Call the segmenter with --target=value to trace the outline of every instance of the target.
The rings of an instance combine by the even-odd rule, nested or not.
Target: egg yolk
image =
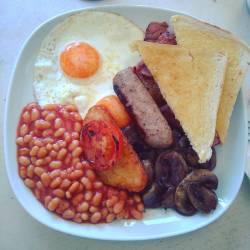
[[[61,54],[60,57],[60,63],[61,67],[65,74],[69,75],[69,76],[77,78],[84,78],[89,77],[95,74],[99,67],[100,62],[100,58],[99,54],[95,48],[86,43],[72,43],[67,46]]]

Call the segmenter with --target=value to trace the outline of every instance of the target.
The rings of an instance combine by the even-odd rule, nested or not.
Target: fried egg
[[[88,109],[92,106],[100,99],[105,96],[114,94],[112,80],[114,76],[118,71],[127,67],[135,65],[139,60],[139,56],[136,52],[132,52],[129,47],[132,41],[137,40],[142,40],[144,36],[143,31],[129,20],[119,15],[111,13],[98,11],[85,11],[71,16],[67,18],[53,29],[43,41],[34,66],[34,95],[40,105],[51,103],[64,104],[75,104],[82,115],[85,115]]]

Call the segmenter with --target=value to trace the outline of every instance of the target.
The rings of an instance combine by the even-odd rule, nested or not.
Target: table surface
[[[2,134],[3,116],[7,90],[10,80],[10,74],[20,49],[22,45],[33,29],[47,19],[62,12],[91,5],[112,4],[144,4],[172,9],[190,14],[203,19],[230,30],[250,44],[250,16],[247,11],[245,0],[171,0],[117,1],[110,1],[50,0],[38,0],[34,1],[30,0],[23,1],[19,0],[1,0],[0,7],[0,85],[0,93],[1,97],[0,106],[0,193],[0,215],[1,219],[0,228],[0,249],[5,250],[18,249],[25,250],[34,249],[38,250],[49,249],[75,249],[99,249],[108,250],[117,249],[177,249],[250,249],[250,221],[249,217],[250,197],[250,180],[245,176],[241,189],[235,201],[228,211],[217,221],[204,228],[194,232],[176,237],[156,240],[137,242],[117,242],[83,239],[63,234],[52,230],[44,226],[29,216],[20,205],[17,201],[12,191],[8,182],[4,164],[2,144]]]

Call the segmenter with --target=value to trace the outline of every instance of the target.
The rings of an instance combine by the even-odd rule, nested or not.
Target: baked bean
[[[47,144],[52,144],[54,140],[52,138],[48,137],[46,137],[46,139],[45,137],[43,141],[46,145],[47,147]],[[52,128],[51,130],[53,131]],[[53,134],[53,133],[52,132],[52,134]]]
[[[44,191],[44,187],[41,181],[37,181],[39,182],[36,182],[36,187],[40,190]]]
[[[78,181],[74,181],[71,186],[70,186],[68,190],[70,193],[74,193],[78,188],[80,184]]]
[[[83,221],[87,221],[89,218],[89,214],[86,212],[85,212],[81,214],[81,217]]]
[[[56,197],[52,199],[48,204],[48,210],[52,211],[56,210],[56,209],[58,206],[60,202],[60,198]]]
[[[95,189],[99,189],[103,187],[103,183],[99,181],[95,181],[93,184],[93,186]]]
[[[60,177],[63,179],[66,179],[68,176],[68,174],[66,170],[62,170],[60,173]]]
[[[118,214],[123,210],[124,206],[124,201],[122,201],[124,200],[120,201],[114,205],[113,210],[115,214]]]
[[[77,162],[75,165],[75,169],[78,170],[82,170],[83,168],[83,166],[81,162]]]
[[[31,111],[31,121],[33,121],[37,120],[40,116],[40,112],[35,108],[34,107]]]
[[[76,206],[81,203],[82,199],[83,201],[84,195],[81,193],[78,194],[72,198],[72,203],[75,207]]]
[[[135,201],[135,202],[139,203],[137,202],[141,202],[141,199],[139,195],[134,195],[133,198]]]
[[[72,138],[71,139],[71,135],[67,132],[65,132],[64,137],[64,139],[66,143],[70,143]]]
[[[51,122],[49,121],[53,121],[56,117],[55,113],[54,112],[50,112],[45,118],[45,120]]]
[[[144,205],[141,203],[139,203],[139,205],[138,203],[136,207],[139,212],[143,212],[144,210]]]
[[[61,137],[63,134],[64,136],[65,130],[64,128],[59,128],[59,130],[58,128],[56,132],[55,130],[54,136],[57,137]]]
[[[26,144],[30,142],[32,140],[32,136],[30,134],[26,134],[23,139],[24,140],[24,144],[25,142]]]
[[[64,119],[69,119],[70,118],[70,114],[65,110],[64,109],[61,113]]]
[[[40,200],[41,198],[41,193],[39,189],[35,189],[34,192],[37,199]]]
[[[20,146],[24,146],[25,142],[24,144],[24,140],[23,137],[18,137],[16,140],[16,144]]]
[[[82,121],[82,117],[77,113],[73,113],[72,115],[74,115],[74,119],[77,121]]]
[[[40,120],[36,120],[34,124],[35,128],[39,130],[44,130],[50,128],[51,125],[50,122],[46,121],[42,119],[38,119]]]
[[[39,147],[37,146],[33,146],[30,152],[30,156],[36,156],[39,149]]]
[[[99,206],[102,200],[102,193],[98,192],[93,196],[92,200],[92,204],[95,206]]]
[[[69,189],[67,188],[71,185],[71,181],[67,179],[64,179],[61,184],[60,187],[61,188],[67,190],[65,189]]]
[[[80,122],[76,122],[74,125],[74,131],[78,132],[79,134],[82,128],[82,126]]]
[[[28,135],[29,129],[28,131],[28,126],[25,124],[21,125],[21,126],[19,130],[20,136],[24,137],[27,133]]]
[[[28,178],[27,177],[24,181],[25,185],[30,188],[33,189],[35,186],[35,182],[32,180]]]
[[[76,180],[82,177],[84,174],[82,170],[74,170],[74,171],[70,173],[69,178],[72,180]]]
[[[66,105],[65,108],[68,112],[76,112],[77,110],[76,106],[72,105]]]
[[[46,187],[48,187],[50,184],[52,179],[47,173],[43,173],[41,176],[41,180],[43,185]]]
[[[25,179],[27,177],[26,172],[26,167],[22,166],[19,168],[19,174],[21,178]]]
[[[42,136],[45,137],[52,136],[54,132],[52,129],[46,129],[42,132]]]
[[[41,139],[35,139],[34,141],[34,145],[39,146],[37,147],[42,147],[43,145],[43,141],[42,143]]]
[[[77,213],[73,219],[73,221],[77,223],[81,223],[82,222],[81,215],[80,213]]]
[[[25,123],[29,123],[30,121],[30,113],[27,111],[25,111],[22,116],[22,118]]]
[[[59,151],[60,148],[58,144],[56,143],[54,143],[53,146],[53,148],[55,151]]]
[[[78,188],[76,192],[79,193],[83,191],[84,189],[83,185],[80,183]]]
[[[34,174],[34,167],[31,163],[27,168],[27,175],[29,178],[33,178]]]
[[[86,201],[90,201],[92,199],[93,195],[92,191],[86,191],[84,197],[84,198]]]
[[[34,169],[34,173],[38,176],[41,176],[45,171],[43,168],[39,167],[35,167]]]
[[[65,165],[70,165],[71,161],[71,156],[72,155],[68,154],[65,159],[64,161]]]
[[[64,140],[58,140],[57,143],[58,144],[60,148],[64,148],[68,145],[67,144]]]
[[[98,208],[94,206],[90,206],[89,211],[90,213],[94,213],[98,211]]]
[[[42,107],[46,110],[53,111],[57,110],[58,105],[56,104],[47,104]]]
[[[37,158],[32,156],[31,158],[30,156],[30,159],[31,163],[35,165]]]
[[[69,151],[73,151],[74,149],[78,147],[79,143],[79,140],[73,140],[69,146],[68,149]]]
[[[55,161],[52,161],[49,165],[51,168],[56,169],[60,168],[62,166],[62,162],[57,160],[53,160]]]
[[[73,196],[72,195],[69,191],[66,191],[65,195],[66,193],[66,198],[69,199]]]
[[[77,206],[77,211],[80,212],[84,212],[88,211],[89,207],[89,204],[85,201],[84,201]]]
[[[62,215],[63,218],[66,219],[72,219],[75,215],[75,213],[72,209],[68,209],[64,211]]]
[[[131,208],[130,212],[131,214],[134,218],[139,220],[142,219],[142,213],[141,213],[137,210],[135,208]]]
[[[22,156],[27,156],[29,153],[29,149],[27,148],[20,148],[18,152],[19,155]]]
[[[55,158],[57,157],[57,152],[55,150],[51,150],[49,154],[50,157]]]
[[[50,177],[53,178],[60,176],[61,172],[60,169],[54,169],[54,170],[50,172]]]
[[[108,214],[109,213],[107,207],[106,209],[105,207],[101,209],[102,218],[106,218]]]
[[[49,195],[45,197],[44,202],[45,207],[47,208],[49,203],[52,199],[53,198]]]
[[[90,181],[94,181],[96,177],[95,172],[93,170],[89,169],[86,171],[86,175]]]
[[[52,158],[49,156],[48,156],[44,158],[45,163],[48,164],[52,161]]]
[[[18,160],[19,163],[24,166],[28,166],[30,163],[30,161],[28,157],[24,156],[20,156]]]
[[[67,153],[67,150],[65,148],[61,148],[58,153],[57,155],[57,159],[59,160],[63,160],[65,157]]]
[[[54,124],[55,129],[58,129],[62,127],[63,126],[63,122],[60,118],[56,118]]]
[[[50,184],[50,186],[53,190],[54,189],[60,186],[60,185],[62,181],[61,177],[56,177],[55,180],[54,178]]]
[[[110,223],[115,219],[115,215],[111,213],[107,215],[106,220],[107,223]]]
[[[79,161],[80,163],[80,161],[79,157],[75,158],[72,158],[72,163],[71,163],[74,167]]]
[[[46,146],[46,149],[49,151],[51,151],[53,147],[54,146],[50,143],[49,142]]]
[[[60,176],[61,171],[58,169],[56,169],[50,172],[51,179],[52,178],[54,178]]]
[[[82,148],[81,147],[77,147],[73,150],[72,155],[72,157],[75,158],[80,156],[82,152]]]
[[[72,132],[71,137],[73,137],[71,138],[75,140],[79,139],[79,133],[77,132]]]
[[[60,198],[64,198],[65,194],[65,192],[61,189],[57,188],[59,189],[52,190],[54,191],[52,193],[56,196]]]
[[[101,218],[101,213],[99,212],[95,212],[90,218],[90,222],[95,224],[99,222]]]
[[[86,177],[82,177],[81,179],[81,183],[84,185],[85,189],[90,190],[92,189],[92,184],[90,180]]]
[[[48,153],[46,149],[46,147],[43,147],[39,148],[39,149],[37,153],[37,156],[40,158],[44,158],[47,154]]]
[[[68,207],[69,209],[69,202],[65,201],[66,200],[61,200],[61,202],[59,204],[58,208],[56,210],[57,213],[62,214]]]
[[[47,163],[43,160],[45,159],[38,159],[37,161],[36,159],[35,165],[37,166],[41,166]]]

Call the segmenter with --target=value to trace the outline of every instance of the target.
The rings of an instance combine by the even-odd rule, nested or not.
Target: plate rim
[[[47,19],[37,26],[28,36],[23,43],[20,49],[13,66],[10,78],[6,97],[6,101],[4,111],[3,141],[3,153],[4,163],[10,185],[14,194],[18,201],[27,213],[34,219],[47,227],[66,234],[79,237],[84,238],[99,240],[126,241],[136,241],[158,239],[171,237],[184,234],[195,231],[208,225],[213,223],[226,212],[235,200],[235,199],[238,194],[241,187],[244,175],[244,171],[242,172],[239,180],[240,184],[238,188],[232,197],[226,208],[217,213],[213,220],[207,220],[202,223],[197,227],[186,230],[185,229],[175,233],[164,234],[164,232],[158,233],[151,236],[144,237],[143,235],[138,237],[139,236],[128,237],[124,236],[112,237],[107,237],[100,235],[87,235],[87,236],[65,230],[52,224],[47,223],[28,210],[25,205],[23,200],[19,196],[15,190],[10,170],[8,166],[8,162],[9,154],[7,148],[8,142],[8,138],[7,121],[10,102],[10,97],[13,90],[14,82],[15,75],[18,67],[19,62],[24,50],[27,46],[32,37],[43,27],[54,21],[59,18],[69,16],[76,13],[84,11],[93,10],[97,10],[111,12],[115,11],[116,8],[131,8],[148,9],[148,10],[152,9],[161,11],[165,11],[185,15],[189,15],[184,12],[166,8],[154,7],[153,6],[140,4],[141,5],[117,4],[112,5],[90,6],[87,7],[74,9],[67,11],[62,12]],[[244,134],[247,135],[247,128],[246,103],[241,89],[238,95],[237,99],[241,98],[240,99],[242,107],[243,118],[245,123],[244,130]],[[244,154],[243,165],[246,166],[247,150],[247,136],[246,138],[244,148]]]

